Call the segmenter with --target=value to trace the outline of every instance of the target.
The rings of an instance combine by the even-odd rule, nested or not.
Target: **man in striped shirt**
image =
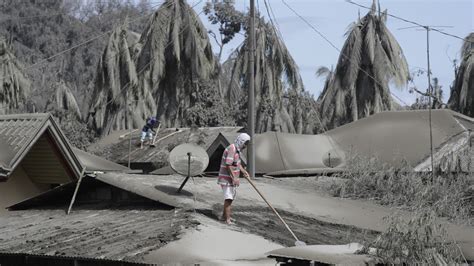
[[[223,214],[221,219],[228,224],[232,224],[230,216],[231,216],[231,205],[236,195],[236,189],[240,183],[240,173],[248,177],[249,175],[247,171],[242,167],[240,156],[241,150],[245,148],[250,140],[250,136],[246,133],[242,133],[236,138],[235,142],[227,147],[223,153],[219,172],[218,181],[217,183],[221,186],[224,196],[224,201]]]

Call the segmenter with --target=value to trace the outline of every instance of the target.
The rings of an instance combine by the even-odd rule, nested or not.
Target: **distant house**
[[[84,170],[91,171],[125,171],[129,168],[114,163],[72,147],[51,115],[38,113],[34,114],[0,115],[0,213],[8,206],[43,193],[59,185],[66,184],[78,180]]]
[[[207,149],[207,151],[209,158],[209,164],[205,172],[208,173],[213,173],[217,174],[219,170],[220,166],[221,160],[222,155],[226,147],[233,143],[237,137],[240,133],[237,132],[233,133],[223,133],[221,132],[216,138],[209,146]],[[245,166],[246,164],[245,155],[242,155],[242,161]]]
[[[4,208],[16,202],[39,194],[50,189],[54,186],[71,182],[79,178],[83,169],[79,159],[73,151],[67,140],[50,114],[24,114],[18,115],[4,115],[0,116],[0,177],[2,182],[0,182],[0,211],[4,210]]]

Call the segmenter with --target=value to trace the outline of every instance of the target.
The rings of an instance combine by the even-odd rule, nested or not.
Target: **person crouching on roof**
[[[246,133],[242,133],[236,138],[235,143],[228,146],[224,151],[222,156],[218,179],[217,183],[221,186],[224,195],[224,199],[223,214],[221,220],[225,221],[228,224],[232,224],[231,219],[231,205],[236,196],[236,189],[240,183],[240,174],[249,177],[248,173],[243,167],[241,163],[241,151],[246,147],[250,140],[250,136]]]
[[[143,145],[146,138],[147,136],[149,139],[149,141],[152,145],[153,143],[153,133],[157,134],[156,133],[154,130],[154,129],[158,123],[159,123],[155,117],[149,117],[146,121],[146,123],[142,129],[141,136],[141,148],[143,148]]]

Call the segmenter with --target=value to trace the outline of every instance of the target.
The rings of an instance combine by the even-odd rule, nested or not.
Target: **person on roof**
[[[146,123],[142,129],[141,136],[141,148],[143,148],[143,145],[145,141],[146,137],[148,137],[150,145],[153,145],[153,134],[156,134],[155,130],[153,129],[159,125],[159,121],[155,118],[157,117],[149,117],[148,119],[147,117]]]
[[[222,156],[220,168],[217,183],[221,186],[224,196],[224,201],[223,212],[221,220],[226,222],[228,224],[232,224],[231,217],[231,205],[236,196],[236,190],[240,183],[240,179],[239,178],[242,173],[245,177],[249,177],[248,172],[244,168],[241,163],[241,152],[248,144],[250,140],[250,136],[246,133],[242,133],[236,138],[235,142],[227,147],[224,151]]]

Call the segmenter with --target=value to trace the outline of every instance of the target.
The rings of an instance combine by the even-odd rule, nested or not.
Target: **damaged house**
[[[25,114],[21,115],[0,115],[0,181],[0,213],[8,206],[20,201],[37,195],[51,189],[56,186],[78,180],[83,169],[78,157],[74,152],[51,115],[47,114]]]

